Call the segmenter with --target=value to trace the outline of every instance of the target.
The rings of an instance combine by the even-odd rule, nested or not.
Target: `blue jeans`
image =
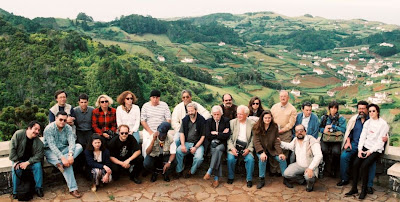
[[[139,145],[140,143],[140,138],[139,131],[134,132],[132,134],[133,136],[136,140]]]
[[[78,188],[74,175],[73,167],[72,165],[68,167],[64,167],[64,172],[62,173],[66,181],[70,192],[77,190],[78,190]],[[61,159],[56,156],[50,149],[45,149],[45,154],[47,161],[51,164],[55,166],[59,163],[62,164],[62,163]],[[76,144],[74,153],[73,158],[75,159],[82,151],[83,150],[81,145],[80,144]],[[64,157],[67,158],[68,158],[68,153],[69,151],[67,146],[65,149],[61,151]]]
[[[262,162],[260,159],[260,154],[257,154],[259,161],[259,176],[260,178],[264,178],[265,176],[267,161]],[[278,160],[280,168],[282,175],[287,167],[287,163],[286,160],[282,160],[278,157],[280,156],[272,156],[268,155],[268,158],[274,158],[277,162]]]
[[[194,143],[185,142],[185,146],[187,150],[186,154],[185,152],[184,154],[181,149],[181,145],[177,148],[176,155],[177,164],[176,171],[177,172],[179,173],[183,171],[184,167],[183,166],[183,160],[185,156],[189,153],[190,153],[190,148],[194,147]],[[201,145],[196,151],[193,158],[193,161],[190,173],[194,175],[197,169],[202,163],[204,159],[203,157],[204,153],[204,147]]]
[[[344,150],[341,155],[340,158],[340,174],[341,180],[348,181],[349,181],[349,169],[350,165],[354,162],[350,162],[352,158],[357,158],[358,153],[358,149],[357,146],[359,146],[352,143],[351,142],[352,150],[348,152],[349,151]],[[368,176],[368,187],[373,187],[373,180],[375,176],[376,168],[376,162],[375,162],[370,166]]]
[[[35,189],[37,190],[41,188],[42,188],[43,180],[43,174],[41,162],[36,162],[36,163],[29,165],[26,169],[26,170],[30,170],[32,171],[35,182]],[[16,194],[17,192],[17,185],[18,185],[20,180],[19,179],[17,176],[17,173],[19,177],[22,173],[22,171],[23,170],[19,169],[15,171],[13,167],[14,166],[14,162],[12,162],[12,172],[13,190],[13,194]]]
[[[252,181],[252,178],[254,170],[254,158],[252,154],[250,153],[244,157],[246,172],[246,181]],[[229,152],[228,153],[227,157],[228,173],[228,179],[234,179],[235,170],[235,166],[237,161],[237,159],[234,155]]]

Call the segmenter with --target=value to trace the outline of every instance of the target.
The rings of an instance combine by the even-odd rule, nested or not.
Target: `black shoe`
[[[307,183],[307,181],[303,179],[303,181],[299,184],[302,185],[306,185]]]
[[[365,190],[363,189],[360,194],[359,197],[359,199],[365,199],[365,198],[367,194],[367,190]]]
[[[12,194],[12,198],[16,200],[17,200],[17,194]]]
[[[158,174],[157,173],[153,173],[151,177],[151,180],[149,181],[154,182],[157,180],[157,176]]]
[[[282,176],[281,173],[275,173],[274,175],[277,177],[281,177]]]
[[[336,186],[343,186],[349,184],[349,181],[346,181],[342,180],[336,184],[338,185]]]
[[[227,183],[229,184],[233,184],[234,179],[228,179]]]
[[[257,185],[257,189],[260,189],[265,186],[265,178],[260,178],[258,184]]]
[[[368,195],[369,194],[373,194],[374,192],[372,187],[368,187],[367,190]]]
[[[313,191],[314,182],[308,181],[307,182],[306,191],[309,192]]]
[[[190,173],[190,170],[189,172],[185,174],[184,178],[186,178],[186,179],[191,177],[193,174]]]
[[[131,179],[130,177],[130,180],[137,184],[141,184],[143,182],[141,180],[136,177],[132,177]]]
[[[175,178],[178,179],[183,176],[182,172],[177,173],[175,174]]]
[[[164,181],[169,182],[170,182],[170,179],[168,175],[164,175]]]
[[[285,179],[284,177],[283,184],[287,186],[285,187],[292,188],[293,188],[293,186],[286,177]]]
[[[43,190],[44,189],[40,188],[36,190],[36,193],[38,197],[43,197],[44,195]]]
[[[253,184],[252,181],[247,181],[247,187],[250,188],[254,185]]]
[[[344,195],[346,196],[350,196],[358,193],[358,191],[359,190],[355,189],[352,188],[349,192]]]

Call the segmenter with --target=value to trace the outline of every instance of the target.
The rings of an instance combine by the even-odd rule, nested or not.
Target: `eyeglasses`
[[[225,102],[230,101],[232,101],[232,99],[228,99],[224,100]]]
[[[62,122],[67,122],[67,119],[64,119],[60,118],[59,121]]]
[[[182,96],[182,99],[186,99],[190,98],[190,96]]]
[[[124,98],[127,100],[133,100],[133,97],[128,97]]]
[[[126,132],[121,132],[118,134],[123,135],[128,135],[130,133]]]
[[[261,103],[252,103],[252,105],[259,105]]]
[[[369,112],[376,112],[376,110],[369,110]]]
[[[100,101],[100,103],[108,103],[110,101],[106,100],[104,101]]]
[[[303,132],[305,130],[302,129],[298,129],[300,130],[296,130],[296,132]]]

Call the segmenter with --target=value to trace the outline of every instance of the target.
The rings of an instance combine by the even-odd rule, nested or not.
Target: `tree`
[[[80,20],[84,21],[93,22],[93,18],[90,16],[89,16],[82,12],[80,12],[77,16],[76,20]]]

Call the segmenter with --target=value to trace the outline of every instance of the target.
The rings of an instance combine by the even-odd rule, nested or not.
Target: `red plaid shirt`
[[[116,132],[117,127],[116,118],[116,109],[109,107],[108,108],[107,113],[106,115],[100,107],[95,109],[94,109],[92,113],[92,127],[95,133],[101,134],[106,131],[111,130],[114,132]]]

